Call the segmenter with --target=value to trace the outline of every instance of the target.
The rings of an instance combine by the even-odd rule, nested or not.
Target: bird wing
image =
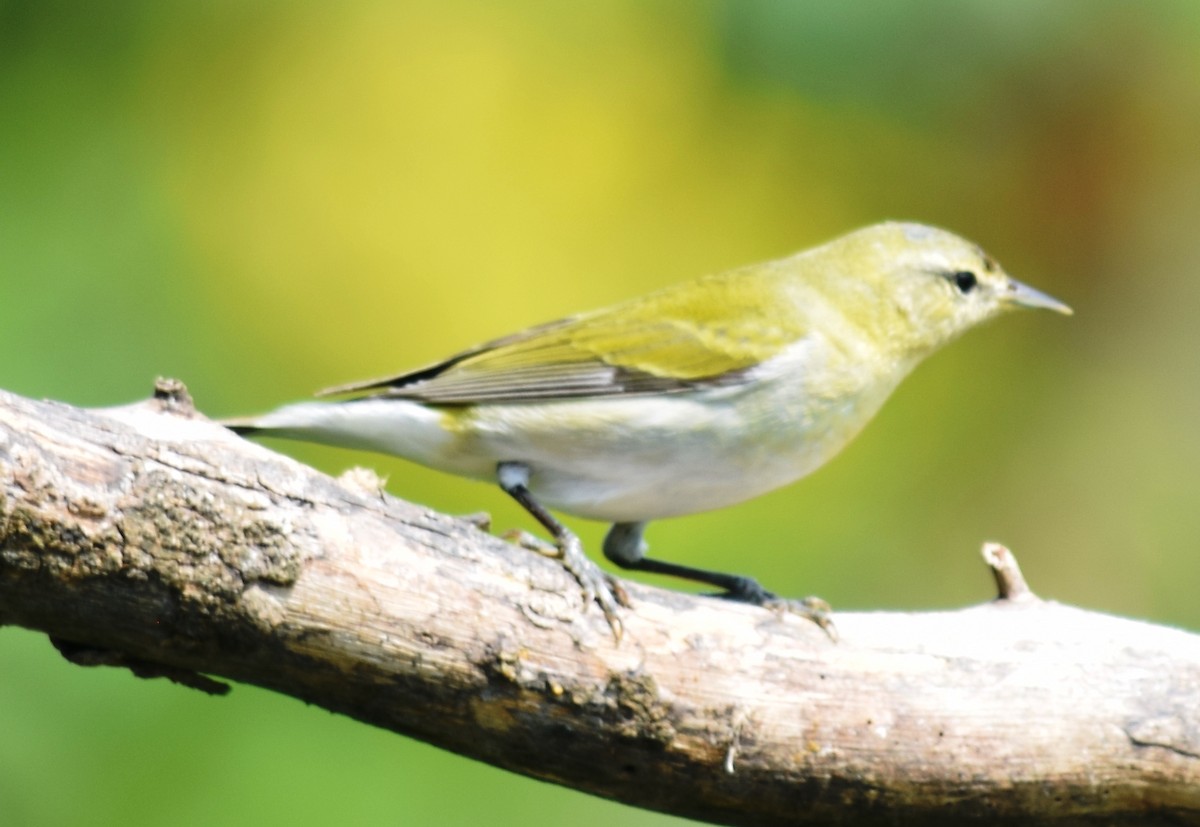
[[[738,278],[712,277],[613,308],[549,323],[469,349],[434,365],[391,377],[332,388],[323,394],[358,393],[414,399],[435,404],[479,404],[669,392],[739,383],[748,371],[800,337],[794,318],[769,290],[750,289],[745,272]]]

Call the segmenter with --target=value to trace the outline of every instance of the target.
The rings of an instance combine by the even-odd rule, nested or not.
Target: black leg
[[[748,577],[722,573],[648,558],[644,556],[648,547],[643,538],[646,523],[619,523],[613,525],[606,536],[603,546],[605,557],[623,568],[651,573],[668,575],[703,583],[721,589],[726,593],[720,596],[761,605],[766,601],[776,599],[775,595],[765,589],[755,580]]]
[[[802,616],[816,623],[831,636],[835,637],[828,604],[820,598],[810,597],[800,600],[784,599],[767,590],[756,580],[749,577],[718,572],[647,558],[645,554],[648,547],[643,539],[646,523],[617,523],[612,526],[605,539],[603,549],[606,557],[617,565],[627,569],[672,576],[707,584],[723,590],[717,597],[772,608],[779,608]]]
[[[529,489],[530,470],[523,463],[505,462],[497,466],[497,476],[500,487],[526,509],[553,537],[562,565],[583,587],[585,607],[594,601],[600,606],[618,643],[622,637],[623,629],[618,613],[619,606],[629,606],[628,598],[616,580],[602,570],[584,554],[580,540],[534,498]]]

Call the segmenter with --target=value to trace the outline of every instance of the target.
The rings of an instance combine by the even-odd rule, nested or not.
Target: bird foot
[[[811,621],[821,628],[834,643],[838,641],[838,634],[832,619],[832,610],[830,604],[822,598],[811,596],[800,599],[789,599],[773,596],[760,604],[765,608],[780,613],[786,613],[796,615]]]
[[[830,604],[822,598],[811,596],[800,599],[782,598],[766,589],[754,579],[747,577],[736,577],[725,592],[715,595],[723,599],[734,600],[760,606],[780,614],[792,614],[809,620],[821,628],[834,641],[838,641],[838,635],[832,620],[832,610]]]
[[[581,586],[584,612],[593,602],[600,607],[617,643],[621,641],[623,634],[623,625],[619,615],[620,608],[632,605],[628,596],[618,579],[604,571],[583,553],[581,541],[573,534],[566,531],[559,544],[554,544],[522,530],[513,530],[503,534],[504,538],[524,548],[558,560]]]

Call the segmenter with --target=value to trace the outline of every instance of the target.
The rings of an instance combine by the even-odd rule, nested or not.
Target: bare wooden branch
[[[1017,562],[1011,551],[999,543],[989,542],[984,544],[982,554],[985,562],[991,570],[997,587],[998,599],[1012,601],[1037,600],[1036,596],[1028,586]]]
[[[1007,554],[990,553],[1005,599],[948,613],[838,613],[839,643],[808,621],[770,611],[628,584],[634,607],[626,612],[624,641],[616,646],[600,611],[581,611],[576,586],[555,563],[496,539],[470,524],[394,499],[369,477],[336,481],[229,433],[192,412],[183,388],[163,386],[155,400],[122,409],[89,411],[0,393],[0,621],[46,632],[77,661],[121,664],[215,692],[221,685],[202,674],[257,684],[508,769],[644,807],[726,824],[1200,824],[1200,636],[1042,601],[1028,591]]]

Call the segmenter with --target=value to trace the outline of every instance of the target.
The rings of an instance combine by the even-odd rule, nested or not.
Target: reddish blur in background
[[[750,573],[787,595],[820,594],[842,609],[953,607],[990,598],[991,582],[977,554],[985,539],[1009,543],[1039,594],[1089,607],[1200,629],[1200,507],[1200,150],[1200,5],[1188,2],[795,2],[662,0],[585,4],[533,2],[140,2],[94,5],[0,2],[0,388],[95,407],[145,398],[157,374],[184,379],[202,410],[214,416],[253,412],[337,383],[409,368],[487,338],[705,273],[789,253],[886,217],[937,223],[982,243],[1015,276],[1072,304],[1075,318],[1026,313],[974,332],[918,370],[863,435],[833,464],[799,484],[735,509],[655,524],[649,537],[659,557]],[[292,823],[663,825],[677,821],[521,779],[247,686],[220,700],[118,671],[69,667],[38,634],[0,629],[0,820],[6,824],[179,825]],[[389,477],[391,491],[448,512],[492,511],[500,527],[530,523],[500,492],[381,457],[279,443],[275,446],[332,473],[362,463]],[[603,527],[572,522],[594,550]]]

